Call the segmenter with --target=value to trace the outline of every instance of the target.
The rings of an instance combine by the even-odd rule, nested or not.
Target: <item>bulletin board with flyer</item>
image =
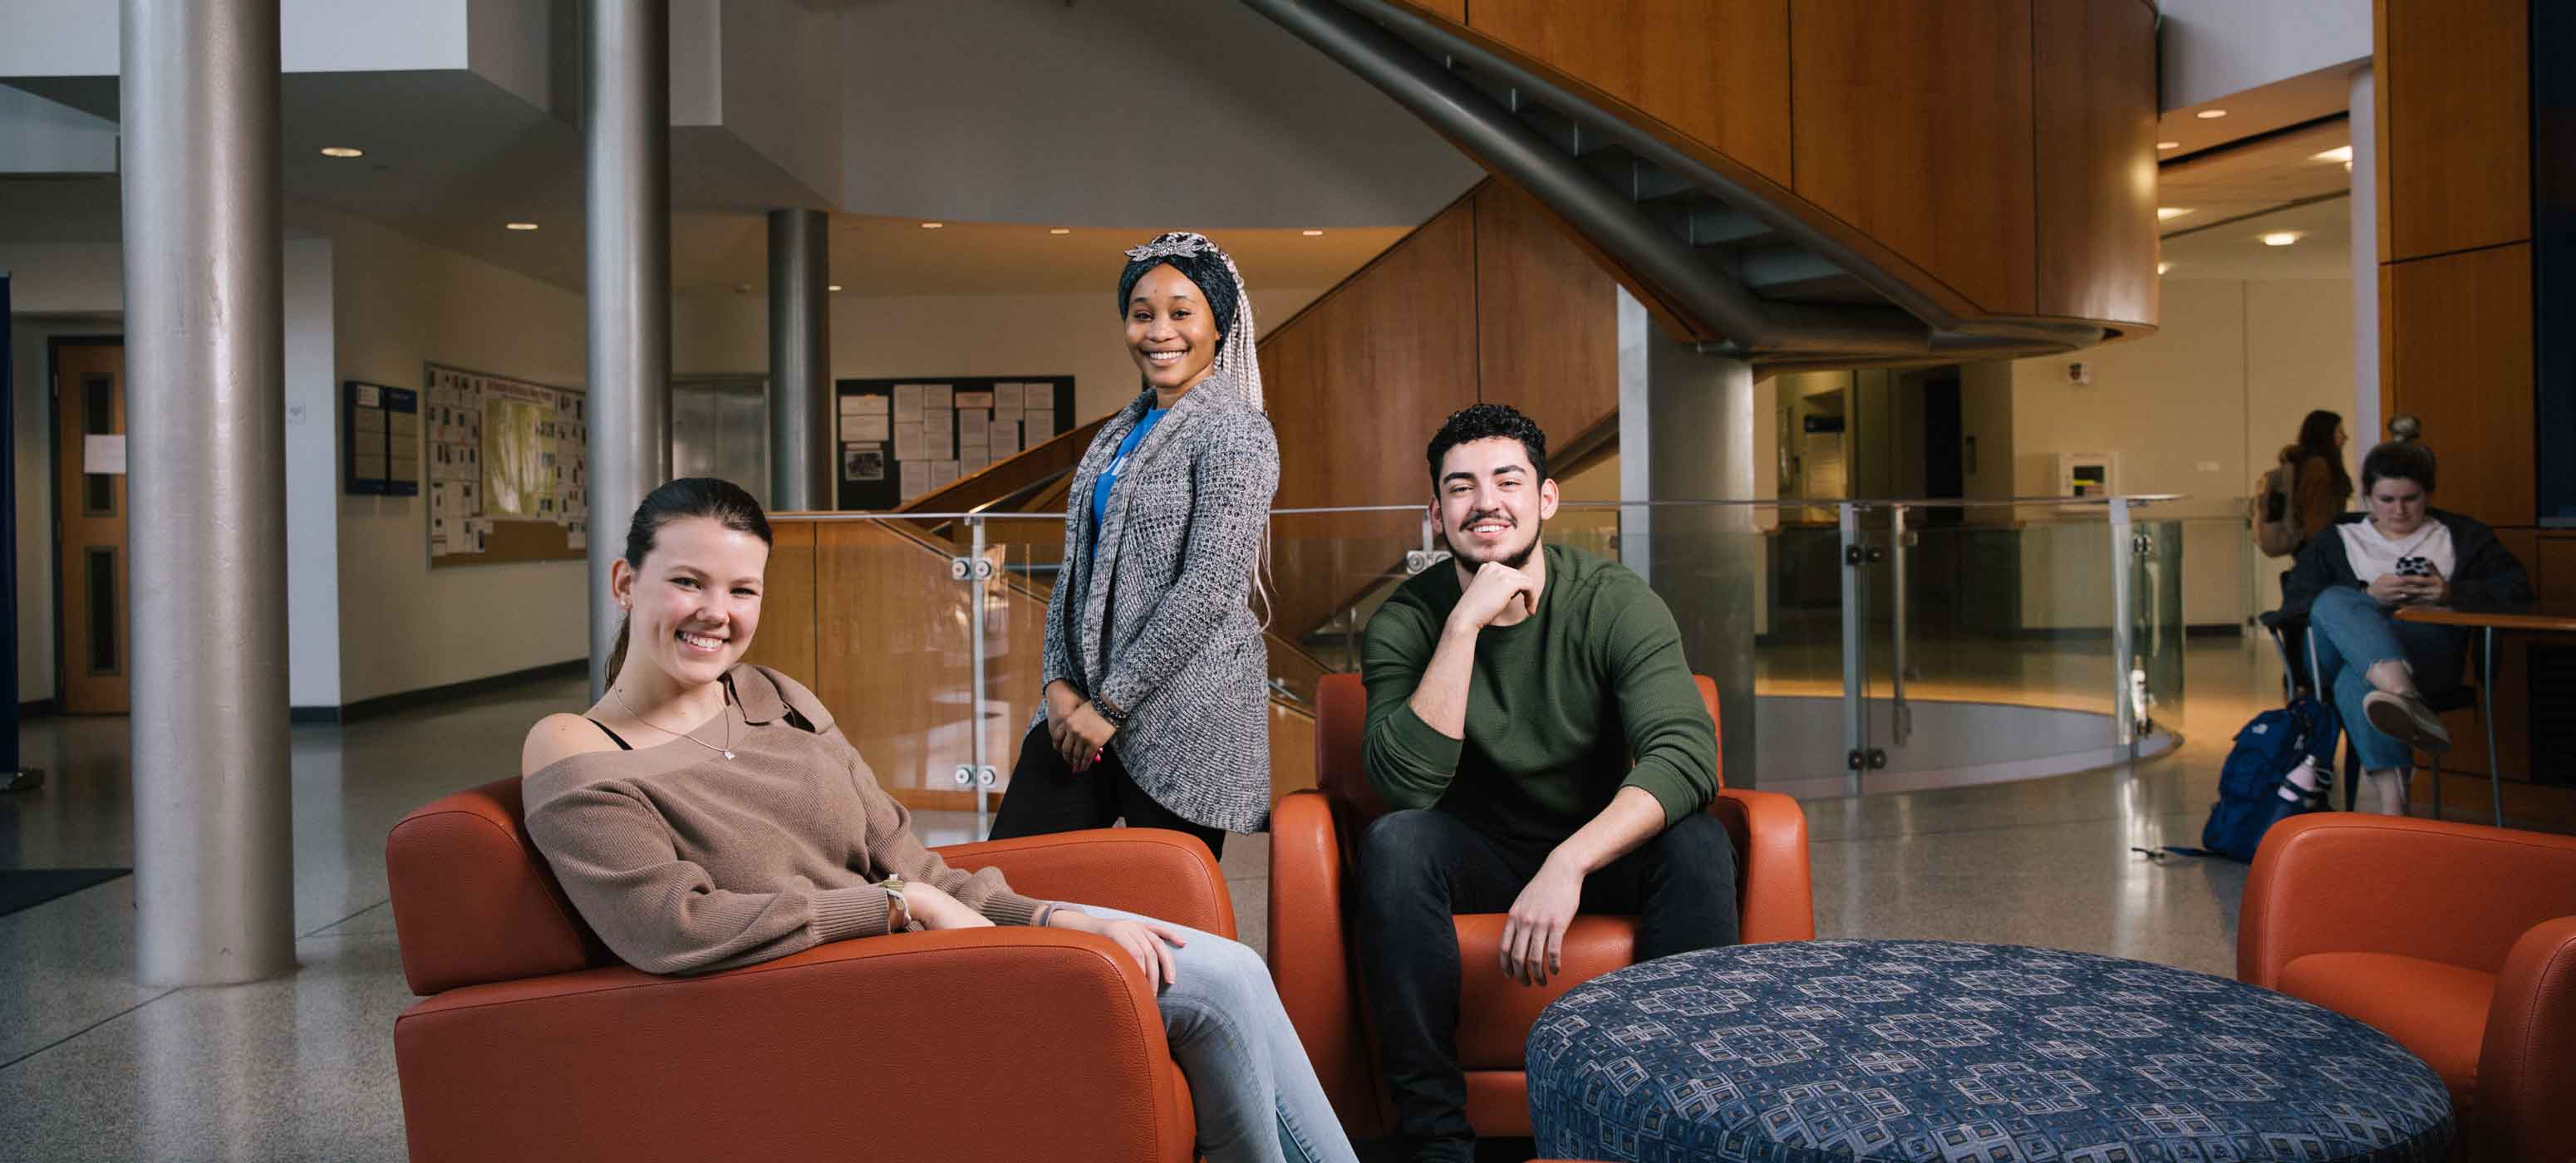
[[[426,441],[421,468],[428,500],[428,547],[431,567],[585,558],[587,549],[586,397],[582,392],[432,363],[426,365],[421,424]]]

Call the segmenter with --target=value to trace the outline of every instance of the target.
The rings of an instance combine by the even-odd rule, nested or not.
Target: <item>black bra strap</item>
[[[594,719],[585,719],[595,725],[622,750],[633,750],[632,746],[602,723]]]

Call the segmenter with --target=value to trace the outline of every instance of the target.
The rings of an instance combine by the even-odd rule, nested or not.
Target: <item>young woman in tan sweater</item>
[[[638,507],[610,585],[628,617],[610,662],[611,687],[586,715],[550,714],[529,731],[522,758],[528,830],[581,915],[620,958],[650,973],[691,974],[762,962],[830,941],[871,938],[908,927],[943,929],[1006,924],[1049,925],[1104,935],[1133,957],[1156,988],[1173,1057],[1191,1084],[1201,1154],[1213,1161],[1347,1161],[1355,1157],[1257,955],[1230,939],[1113,910],[1032,899],[1013,892],[997,870],[964,873],[927,849],[818,700],[793,678],[741,662],[757,628],[771,533],[757,502],[733,484],[695,477],[662,485]]]

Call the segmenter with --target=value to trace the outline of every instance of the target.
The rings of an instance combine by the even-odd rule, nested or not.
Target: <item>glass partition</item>
[[[2030,498],[1992,504],[1934,501],[1564,505],[1547,538],[1630,565],[1672,606],[1694,668],[1719,679],[1729,781],[1808,795],[1844,795],[2094,768],[2169,747],[2184,697],[2182,560],[2187,521],[2150,515],[2154,498]],[[811,656],[774,661],[805,668],[881,781],[913,806],[977,810],[979,831],[1040,703],[1047,604],[1065,556],[1064,523],[1058,514],[840,514],[781,519],[811,531],[781,538],[781,568],[810,570]],[[1364,627],[1395,587],[1424,570],[1451,567],[1419,504],[1277,511],[1269,527],[1268,611],[1274,736],[1310,735],[1316,685],[1323,675],[1361,670]],[[1311,741],[1274,740],[1274,777],[1288,787],[1311,777]],[[792,583],[773,581],[773,619],[796,603]]]

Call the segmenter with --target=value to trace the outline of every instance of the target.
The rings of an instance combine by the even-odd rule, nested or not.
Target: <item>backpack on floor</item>
[[[2340,732],[2339,718],[2331,706],[2303,692],[2284,708],[2262,711],[2238,732],[2221,771],[2218,799],[2203,830],[2201,849],[2170,848],[2186,855],[2216,855],[2250,863],[2265,832],[2278,820],[2324,807]],[[2305,792],[2288,778],[2302,765],[2312,765],[2319,774],[2315,792]]]
[[[2259,479],[2256,491],[2249,501],[2249,516],[2256,545],[2266,556],[2281,557],[2295,555],[2302,541],[2292,500],[2299,465],[2286,462],[2268,471]]]

